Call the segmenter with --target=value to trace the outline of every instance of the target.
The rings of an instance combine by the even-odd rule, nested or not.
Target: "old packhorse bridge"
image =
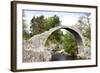
[[[23,49],[23,62],[34,62],[45,61],[49,61],[51,57],[51,51],[49,51],[48,52],[47,47],[45,47],[45,45],[46,41],[51,34],[57,30],[61,29],[65,29],[72,33],[75,37],[77,41],[78,47],[78,54],[80,54],[84,53],[84,39],[82,35],[79,30],[75,27],[69,26],[58,26],[53,28],[52,28],[47,31],[44,32],[40,34],[38,34],[32,37],[28,40],[27,41],[23,41],[23,46],[24,44]]]

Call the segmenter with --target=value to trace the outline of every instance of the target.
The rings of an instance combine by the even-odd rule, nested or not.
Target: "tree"
[[[85,47],[90,48],[91,44],[90,46],[91,36],[91,29],[90,24],[91,26],[90,21],[90,17],[89,19],[90,14],[88,14],[85,16],[80,17],[76,25],[75,25],[82,33],[85,39]]]
[[[25,40],[29,39],[30,35],[29,37],[29,32],[27,30],[27,24],[25,18],[25,14],[23,12],[23,17],[22,21],[23,27],[23,39]]]
[[[37,16],[33,16],[32,21],[31,19],[31,24],[30,29],[32,30],[30,30],[32,34],[32,36],[43,32],[48,30],[53,27],[58,26],[60,22],[59,17],[55,15],[50,17],[46,18],[42,15],[40,16],[35,17]]]
[[[71,35],[73,34],[67,31],[65,32],[67,33],[63,35],[61,41],[62,39],[63,50],[64,48],[65,52],[69,53],[72,57],[76,57],[76,56],[78,52],[77,53],[78,49],[77,42],[74,36],[75,35]]]

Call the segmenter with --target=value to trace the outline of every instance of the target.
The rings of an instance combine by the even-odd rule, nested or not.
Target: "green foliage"
[[[26,40],[30,38],[28,31],[27,32],[27,27],[26,20],[23,19],[22,21],[23,23],[23,39]]]
[[[67,33],[63,36],[61,40],[62,40],[63,47],[66,52],[67,52],[72,56],[76,56],[78,48],[76,39],[75,38],[71,33],[67,31]]]
[[[80,17],[76,25],[75,25],[82,33],[85,39],[85,47],[86,47],[90,48],[91,44],[90,46],[91,36],[91,30],[90,25],[92,24],[89,23],[90,19],[89,18],[89,14],[87,17],[81,16],[83,17]]]
[[[31,26],[30,27],[32,34],[32,36],[43,32],[49,30],[49,29],[59,25],[60,21],[58,16],[55,15],[50,17],[46,18],[42,15],[37,17],[33,16],[33,17],[31,21]]]
[[[24,40],[28,40],[30,37],[28,32],[23,32],[23,38]]]
[[[46,43],[46,44],[50,46],[52,46],[52,44],[56,44],[56,45],[53,50],[53,52],[63,52],[64,54],[64,52],[69,54],[73,57],[76,57],[78,49],[77,43],[74,36],[69,32],[66,30],[66,34],[63,34],[63,31],[58,30],[58,31],[53,32],[52,35],[51,34]],[[55,34],[55,32],[58,32],[58,34]]]

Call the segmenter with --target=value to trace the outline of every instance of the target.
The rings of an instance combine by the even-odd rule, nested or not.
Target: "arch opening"
[[[51,49],[53,53],[53,56],[57,57],[56,56],[54,52],[55,52],[55,50],[59,51],[59,48],[60,48],[60,53],[61,55],[60,55],[57,53],[58,57],[60,57],[60,56],[62,57],[65,56],[65,53],[67,55],[67,60],[70,60],[71,59],[71,60],[80,59],[80,57],[78,57],[78,54],[83,53],[84,52],[84,41],[82,35],[80,34],[79,30],[75,28],[74,30],[73,28],[67,27],[64,26],[64,27],[60,27],[61,28],[55,29],[54,31],[51,32],[47,38],[45,42],[45,44],[48,44],[48,38],[50,40],[50,36],[52,36],[52,34],[53,34],[58,31],[60,33],[60,35],[58,35],[56,34],[55,37],[57,37],[60,36],[61,37],[62,35],[61,31],[60,31],[61,29],[65,29],[67,33],[66,34],[71,36],[67,38],[70,38],[71,41],[72,41],[72,43],[70,43],[71,46],[75,46],[71,48],[70,46],[67,51],[65,51],[66,48],[64,49],[64,48],[61,50],[62,46],[64,47],[61,43],[59,43],[59,41],[58,42],[56,42],[56,44],[53,44],[51,46],[52,49]],[[66,43],[63,41],[63,44]],[[66,40],[66,42],[70,42]],[[74,52],[70,52],[74,50]],[[68,45],[68,44],[65,44],[65,45]],[[79,31],[77,32],[77,30]],[[69,52],[68,50],[70,50]],[[50,50],[50,47],[49,47]],[[60,40],[61,41],[61,39]],[[73,44],[74,43],[74,45]],[[53,46],[53,48],[52,47]],[[54,46],[56,46],[54,47]],[[58,47],[58,49],[57,48]],[[64,36],[64,35],[63,35]],[[51,39],[52,40],[52,39]],[[56,39],[57,40],[57,39]],[[49,44],[50,45],[50,44]],[[46,46],[46,45],[45,45]],[[59,47],[60,46],[60,47]],[[55,49],[56,48],[56,49]],[[81,59],[82,59],[82,58]]]

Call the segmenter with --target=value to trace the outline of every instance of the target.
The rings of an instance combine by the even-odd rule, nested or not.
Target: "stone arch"
[[[24,46],[23,53],[24,51],[23,55],[24,53],[23,57],[24,55],[23,61],[28,62],[34,62],[37,61],[35,62],[41,61],[45,61],[43,60],[48,61],[51,59],[51,52],[47,50],[47,47],[46,49],[45,44],[48,38],[51,34],[57,30],[61,29],[65,29],[72,33],[75,37],[77,41],[78,47],[78,56],[83,57],[84,55],[84,39],[82,35],[79,30],[75,27],[67,26],[59,26],[52,28],[47,31],[44,32],[40,34],[35,35],[28,40],[27,41],[23,41],[23,48]],[[26,61],[27,60],[29,61]]]
[[[74,35],[75,38],[77,42],[78,46],[78,54],[85,52],[84,51],[84,38],[82,34],[81,35],[80,30],[75,27],[71,26],[58,26],[54,28],[53,28],[48,31],[48,35],[46,39],[45,37],[44,44],[45,44],[48,38],[51,34],[57,30],[61,29],[65,29]]]
[[[33,46],[33,49],[36,48],[44,47],[47,40],[50,35],[57,30],[61,29],[65,29],[72,33],[75,37],[77,41],[78,45],[78,52],[79,54],[84,52],[84,40],[83,36],[80,31],[80,30],[75,27],[71,26],[66,26],[60,25],[62,26],[59,26],[52,28],[47,31],[44,32],[40,34],[38,34],[29,39],[28,41],[32,43],[29,45]]]

